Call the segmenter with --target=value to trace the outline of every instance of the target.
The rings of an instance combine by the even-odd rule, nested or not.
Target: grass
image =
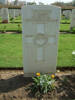
[[[11,30],[18,31],[19,28],[18,27],[19,24],[21,26],[20,30],[22,30],[22,24],[20,23],[21,24],[14,23],[10,23],[8,24],[0,24],[0,29],[1,31],[5,29],[3,28],[6,27],[6,30],[11,31]],[[68,24],[60,24],[60,30],[63,31],[70,31],[70,25]]]
[[[4,26],[5,26],[7,31],[12,31],[10,30],[18,31],[18,23],[14,23],[14,22],[15,22],[19,22],[21,26],[20,30],[22,30],[21,17],[22,16],[19,16],[17,17],[13,20],[15,21],[11,21],[11,19],[9,24],[0,24],[0,31],[4,30]],[[60,24],[60,31],[70,31],[70,24]],[[62,19],[61,18],[61,22],[70,22],[70,20]],[[1,22],[1,18],[0,16],[0,20]],[[12,22],[13,22],[13,23],[10,23]]]
[[[75,50],[75,35],[73,34],[61,34],[59,39],[59,43],[58,56],[58,66],[62,67],[62,66],[66,67],[67,66],[75,66],[75,58],[73,58],[72,53],[73,50]]]
[[[21,16],[17,16],[19,17],[15,17],[14,22],[17,22],[21,23]],[[14,21],[11,21],[11,17],[10,20],[10,22],[12,22]]]
[[[22,65],[22,39],[21,34],[0,34],[0,53],[1,51],[0,56],[0,67],[7,67],[5,68],[12,67],[10,68],[15,67],[21,67]]]
[[[9,31],[13,30],[18,31],[19,27],[17,26],[20,25],[21,26],[21,30],[22,30],[22,25],[20,24],[8,23],[10,24],[0,24],[0,30],[4,30],[4,28],[5,26],[6,28],[5,29],[7,30],[11,30]]]
[[[22,34],[0,34],[0,67],[6,68],[4,67],[8,68],[11,67],[9,68],[17,67],[21,67],[23,66],[22,61]],[[58,62],[57,66],[61,67],[65,66],[64,67],[70,66],[68,67],[72,66],[75,66],[75,61],[72,57],[72,51],[75,50],[75,35],[73,34],[62,34],[60,35],[59,36],[59,42],[58,57]]]
[[[60,24],[60,30],[63,31],[70,31],[70,24]]]
[[[15,17],[14,22],[17,22],[21,23],[21,16],[17,16],[19,17]],[[9,22],[13,22],[11,19],[11,17],[8,18],[10,18],[9,21]],[[2,22],[2,18],[0,16],[0,22]]]
[[[61,19],[61,23],[70,23],[70,20],[66,19]]]

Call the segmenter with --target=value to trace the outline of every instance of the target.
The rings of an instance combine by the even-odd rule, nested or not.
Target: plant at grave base
[[[10,18],[11,22],[14,23],[14,18]]]
[[[21,26],[22,25],[18,24],[18,33],[22,32],[21,31]]]
[[[74,35],[75,33],[75,27],[74,27],[72,29],[71,27],[71,31],[73,32]]]
[[[30,85],[31,93],[35,96],[39,96],[43,94],[45,94],[54,90],[55,88],[55,83],[54,85],[55,81],[55,78],[54,80],[55,76],[56,75],[50,75],[52,76],[48,75],[44,74],[45,75],[38,73],[36,73],[36,77],[31,78],[33,79],[33,82],[31,86]]]

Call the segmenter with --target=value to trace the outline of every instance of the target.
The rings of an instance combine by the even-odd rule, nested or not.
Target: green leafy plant
[[[10,18],[10,20],[13,24],[14,22],[14,18]]]
[[[56,76],[52,75],[51,76],[49,75],[43,74],[45,75],[38,73],[37,72],[37,76],[32,78],[33,80],[33,82],[31,86],[31,91],[35,96],[48,93],[49,92],[55,89],[55,84],[54,86],[55,81],[54,77]]]
[[[72,29],[71,27],[71,33],[72,31],[74,35],[75,33],[75,27],[73,27]]]

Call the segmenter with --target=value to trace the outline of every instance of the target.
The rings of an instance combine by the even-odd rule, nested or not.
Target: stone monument
[[[25,76],[29,76],[35,74],[36,72],[45,73],[55,73],[56,71],[57,54],[58,48],[58,37],[60,22],[60,14],[61,9],[55,6],[49,5],[50,6],[46,5],[30,5],[26,6],[23,6],[22,11],[22,21],[23,37],[23,58],[24,70]]]
[[[71,28],[75,27],[75,9],[72,9],[71,21],[70,28],[73,29]]]
[[[71,15],[71,10],[67,10],[63,11],[63,13],[64,17],[65,15],[65,19],[70,19]]]
[[[11,18],[15,19],[15,9],[11,9]]]
[[[1,9],[2,13],[2,23],[8,23],[9,21],[9,17],[8,8],[3,8]]]

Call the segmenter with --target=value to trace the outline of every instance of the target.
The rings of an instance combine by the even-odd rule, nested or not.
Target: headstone
[[[19,15],[19,9],[16,9],[15,12],[16,12],[15,15],[17,18]]]
[[[9,16],[14,19],[15,17],[15,9],[9,9]]]
[[[71,28],[75,27],[75,9],[72,9],[71,21],[70,28]]]
[[[2,10],[2,22],[4,23],[8,23],[9,21],[9,17],[8,8],[4,8],[0,9]]]
[[[2,16],[1,11],[1,7],[0,10],[0,18]]]
[[[65,19],[70,19],[71,15],[71,10],[67,10],[63,11],[63,13],[64,17],[65,15]]]
[[[19,9],[19,10],[18,13],[19,11],[19,16],[21,16],[21,9]]]
[[[12,9],[8,9],[9,15],[11,18],[11,13]]]
[[[29,5],[22,8],[22,16],[23,32],[23,56],[24,72],[26,76],[29,76],[35,74],[36,72],[45,73],[55,73],[56,71],[57,52],[58,48],[57,46],[58,44],[58,37],[60,21],[60,8],[59,8],[55,6],[37,5],[33,5],[31,6]]]
[[[11,9],[10,12],[10,17],[14,19],[15,19],[15,9]]]
[[[1,4],[4,5],[2,4],[6,5],[8,0],[0,0],[0,4]]]
[[[9,15],[10,17],[11,15],[11,9],[8,9]]]

